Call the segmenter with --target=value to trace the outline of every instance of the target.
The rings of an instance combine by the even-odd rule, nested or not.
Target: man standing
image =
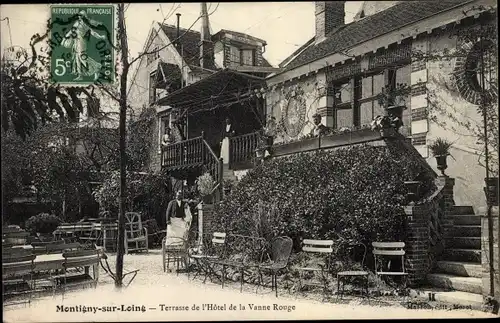
[[[167,226],[172,224],[172,220],[175,219],[174,222],[181,220],[184,222],[188,220],[187,217],[188,213],[190,218],[191,216],[188,204],[182,200],[182,193],[180,190],[176,193],[176,197],[174,200],[170,201],[167,207],[166,218]]]

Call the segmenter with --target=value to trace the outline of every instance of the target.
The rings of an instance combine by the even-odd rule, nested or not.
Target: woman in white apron
[[[230,119],[226,117],[226,124],[223,132],[221,144],[220,158],[223,158],[223,163],[228,163],[229,159],[229,138],[235,135],[235,131],[234,130]]]

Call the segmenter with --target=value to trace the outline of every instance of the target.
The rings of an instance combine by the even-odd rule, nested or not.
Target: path
[[[20,306],[4,309],[4,322],[107,321],[163,321],[267,319],[341,319],[370,318],[377,319],[400,318],[446,318],[495,317],[490,314],[477,311],[465,310],[424,310],[408,309],[401,306],[384,307],[368,305],[321,303],[313,300],[297,299],[284,293],[277,299],[269,288],[255,295],[255,287],[248,285],[241,294],[238,283],[223,289],[218,285],[210,283],[204,284],[198,280],[188,281],[186,274],[162,273],[160,254],[155,253],[147,255],[138,255],[126,256],[126,266],[133,266],[141,269],[140,274],[128,289],[121,292],[115,291],[110,279],[101,273],[102,281],[96,290],[88,289],[76,292],[67,293],[63,300],[61,295],[50,296],[32,301],[31,306]],[[211,304],[212,309],[206,304]]]

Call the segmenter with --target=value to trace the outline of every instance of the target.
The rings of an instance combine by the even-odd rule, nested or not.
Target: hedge
[[[372,241],[398,241],[404,239],[404,208],[406,191],[404,181],[417,179],[422,181],[421,192],[425,195],[431,194],[435,189],[433,176],[423,167],[422,163],[399,151],[387,146],[377,146],[361,145],[330,151],[321,151],[314,153],[304,153],[281,158],[274,158],[251,170],[215,209],[218,218],[217,229],[230,233],[262,236],[269,240],[272,236],[288,235],[294,240],[294,250],[300,249],[300,240],[304,238],[319,239],[333,239],[338,244],[351,240],[360,241],[369,245]]]

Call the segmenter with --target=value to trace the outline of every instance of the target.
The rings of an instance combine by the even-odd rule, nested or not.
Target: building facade
[[[404,100],[407,108],[403,113],[403,127],[400,132],[411,139],[414,146],[436,171],[436,163],[428,148],[429,144],[438,137],[452,141],[451,158],[446,174],[456,179],[455,190],[455,203],[459,205],[472,205],[477,209],[486,204],[483,191],[485,170],[481,165],[483,148],[469,128],[482,125],[482,117],[478,110],[482,89],[478,83],[480,76],[478,70],[471,71],[470,67],[479,64],[471,49],[478,47],[477,42],[464,40],[460,35],[480,27],[496,30],[496,3],[492,1],[397,1],[365,3],[351,23],[345,24],[345,1],[316,2],[316,32],[314,36],[280,65],[283,71],[267,77],[267,112],[281,122],[282,130],[275,142],[295,140],[309,133],[313,126],[312,116],[317,113],[321,115],[323,125],[337,130],[367,127],[377,115],[385,115],[384,106],[377,100],[378,94],[405,84],[411,88]],[[489,58],[484,64],[488,82],[487,95],[497,102],[498,96],[495,53],[490,50],[485,55]]]

